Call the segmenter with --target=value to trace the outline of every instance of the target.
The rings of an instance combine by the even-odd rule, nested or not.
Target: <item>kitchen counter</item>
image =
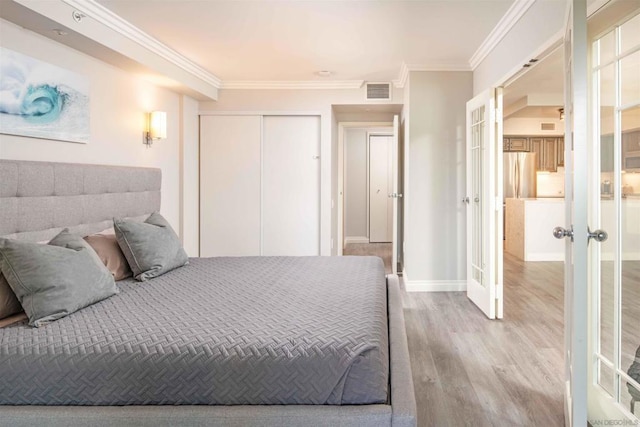
[[[509,253],[524,261],[564,261],[564,241],[554,238],[552,232],[553,228],[564,225],[565,205],[563,198],[537,198],[515,199],[511,198],[505,200],[506,204],[505,215],[505,252]]]
[[[553,228],[557,226],[565,226],[565,204],[563,198],[530,198],[528,199],[506,199],[505,218],[505,251],[525,261],[564,261],[565,239],[555,239],[552,234]],[[624,197],[621,202],[622,218],[621,230],[622,236],[622,259],[627,260],[640,260],[640,198],[634,196]],[[612,235],[616,229],[616,204],[613,199],[601,198],[600,206],[601,218],[600,224],[593,224],[592,228],[599,228]],[[601,244],[601,253],[602,260],[612,260],[615,252],[616,239],[612,236],[606,241]]]

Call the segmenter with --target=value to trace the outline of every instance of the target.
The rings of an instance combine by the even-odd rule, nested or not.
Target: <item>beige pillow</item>
[[[112,273],[114,280],[118,281],[132,276],[132,272],[124,255],[118,244],[115,234],[95,234],[84,237],[85,240],[94,250],[110,272]]]
[[[0,319],[0,329],[14,324],[20,322],[22,322],[28,320],[28,317],[25,312],[22,312],[5,318],[4,319]]]
[[[4,319],[10,316],[14,315],[23,311],[23,309],[15,294],[4,277],[0,271],[0,320]]]

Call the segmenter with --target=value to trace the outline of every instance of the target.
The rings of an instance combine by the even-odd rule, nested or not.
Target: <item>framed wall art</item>
[[[88,77],[39,60],[5,48],[0,47],[0,133],[5,134],[82,143],[88,143],[90,136],[90,86]]]

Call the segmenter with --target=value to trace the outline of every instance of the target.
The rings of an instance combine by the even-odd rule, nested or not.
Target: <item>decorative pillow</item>
[[[0,329],[14,324],[20,322],[27,320],[28,320],[28,317],[24,311],[23,311],[19,313],[5,318],[4,319],[0,319]]]
[[[22,307],[19,302],[13,291],[4,277],[0,271],[0,320],[21,312],[23,311]]]
[[[118,281],[132,276],[132,272],[123,253],[118,244],[115,234],[95,234],[84,237],[84,239],[94,250],[100,259],[114,277],[114,280]]]
[[[0,268],[28,316],[30,325],[37,327],[66,316],[80,309],[107,298],[118,293],[113,277],[98,257],[94,250],[80,237],[72,234],[66,228],[46,245],[22,242],[0,238]]]
[[[188,264],[188,257],[181,245],[178,237],[170,225],[159,213],[155,212],[143,223],[118,219],[114,219],[114,227],[117,240],[133,272],[135,278],[141,282],[161,275],[174,269]]]

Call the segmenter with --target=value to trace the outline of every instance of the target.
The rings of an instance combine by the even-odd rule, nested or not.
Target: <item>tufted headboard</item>
[[[6,160],[0,160],[0,236],[34,242],[49,240],[66,226],[72,232],[84,235],[98,232],[111,227],[113,217],[144,219],[151,213],[160,209],[161,169],[151,168]]]

